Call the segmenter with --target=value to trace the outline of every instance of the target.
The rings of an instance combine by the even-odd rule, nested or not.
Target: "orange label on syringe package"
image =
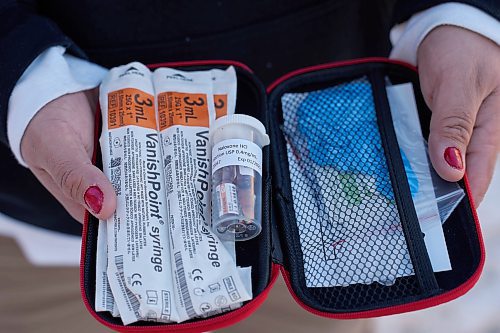
[[[113,129],[125,126],[133,125],[148,128],[157,129],[154,104],[154,97],[146,92],[132,88],[127,88],[111,92],[108,95],[108,129]]]
[[[158,107],[159,127],[160,131],[174,125],[209,127],[209,114],[206,94],[197,94],[173,92],[166,92],[158,94]]]
[[[214,97],[214,103],[216,114],[216,118],[218,118],[227,115],[227,100],[228,96],[225,94],[215,94]]]

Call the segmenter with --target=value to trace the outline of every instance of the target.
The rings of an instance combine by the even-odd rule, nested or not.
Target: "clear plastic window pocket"
[[[416,75],[403,66],[372,64],[360,64],[339,68],[328,68],[294,77],[280,84],[271,94],[276,148],[280,154],[273,153],[277,182],[277,204],[280,208],[283,232],[287,236],[283,248],[289,283],[303,304],[327,316],[342,317],[347,313],[362,317],[406,311],[450,296],[449,292],[472,277],[480,265],[480,244],[476,242],[477,230],[471,235],[467,233],[476,228],[463,183],[449,183],[437,176],[427,156],[426,140],[430,115],[421,95]],[[457,243],[467,238],[468,249],[460,248]],[[397,306],[411,304],[405,311]]]
[[[384,285],[393,285],[398,277],[408,276],[414,273],[403,232],[380,136],[371,86],[366,77],[329,88],[302,93],[287,93],[282,98],[284,121],[283,130],[287,143],[287,152],[293,197],[295,197],[294,206],[303,255],[306,283],[307,287],[330,287],[377,283]]]
[[[176,324],[142,321],[126,326],[110,312],[96,312],[95,293],[98,220],[88,214],[83,233],[81,283],[84,302],[94,317],[110,328],[122,331],[209,331],[234,323],[247,317],[262,304],[280,270],[295,300],[307,310],[321,316],[348,319],[371,317],[416,310],[446,302],[466,293],[478,280],[484,261],[484,249],[476,214],[471,202],[466,178],[457,184],[443,183],[433,171],[427,158],[425,140],[431,115],[419,90],[418,78],[414,69],[382,59],[364,59],[346,63],[334,63],[299,70],[284,76],[265,90],[256,76],[243,65],[235,63],[238,84],[236,112],[254,116],[264,123],[270,136],[271,144],[263,149],[262,198],[262,232],[254,239],[236,243],[236,261],[239,266],[251,266],[252,300],[245,302],[237,309]],[[191,70],[228,67],[226,63],[208,61],[203,63],[163,64],[157,66],[173,66]],[[96,165],[102,165],[96,150]]]

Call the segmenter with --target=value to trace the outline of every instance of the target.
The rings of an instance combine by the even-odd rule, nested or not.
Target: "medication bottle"
[[[256,237],[262,230],[262,148],[270,143],[264,125],[258,120],[250,116],[241,114],[234,114],[218,118],[211,129],[212,145],[212,230],[223,240],[230,240],[239,241],[246,240]]]

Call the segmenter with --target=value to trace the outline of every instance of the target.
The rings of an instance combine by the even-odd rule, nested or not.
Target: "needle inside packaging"
[[[163,68],[152,73],[141,63],[132,63],[111,70],[101,85],[100,102],[103,115],[103,128],[100,141],[102,150],[103,169],[115,188],[117,196],[117,210],[111,219],[101,222],[98,251],[99,264],[96,279],[96,311],[110,311],[114,316],[119,315],[126,325],[137,321],[180,322],[193,318],[211,316],[240,307],[243,302],[252,298],[251,267],[237,267],[234,242],[223,242],[211,230],[211,170],[210,127],[216,117],[234,113],[236,98],[236,74],[234,68],[189,72]]]

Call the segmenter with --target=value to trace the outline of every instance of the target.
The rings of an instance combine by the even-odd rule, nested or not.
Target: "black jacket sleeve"
[[[26,8],[14,1],[1,1],[0,4],[0,141],[8,145],[6,129],[8,102],[12,91],[17,81],[25,70],[37,56],[47,48],[52,46],[61,45],[71,49],[73,54],[84,57],[83,52],[66,36],[60,31],[56,24],[46,18],[33,14]]]
[[[413,0],[401,0],[397,2],[396,7],[394,13],[394,17],[393,24],[401,23],[407,20],[414,14],[418,12],[443,3],[450,2],[457,2],[467,4],[475,7],[480,9],[494,17],[500,21],[500,1],[496,0],[455,0],[451,1],[433,0],[421,0],[417,1]]]

